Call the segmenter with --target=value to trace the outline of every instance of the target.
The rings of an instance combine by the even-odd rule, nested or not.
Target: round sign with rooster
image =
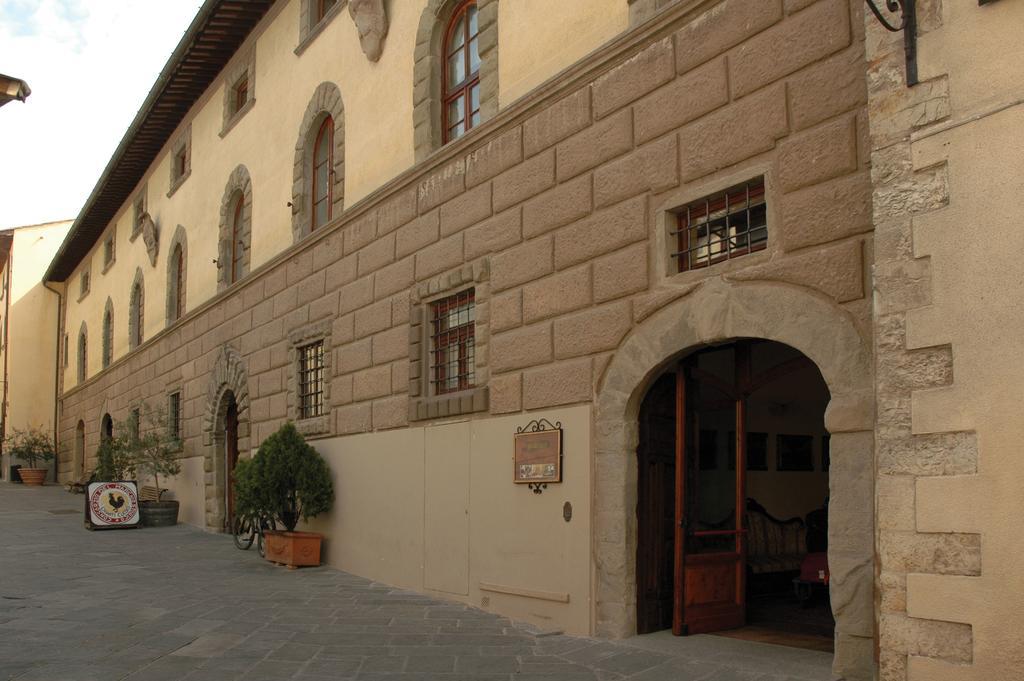
[[[102,527],[128,527],[138,525],[139,519],[138,492],[134,481],[118,481],[116,482],[94,482],[89,485],[87,495],[88,520],[93,526]]]

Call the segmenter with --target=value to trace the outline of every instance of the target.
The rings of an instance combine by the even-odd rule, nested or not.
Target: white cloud
[[[12,102],[0,108],[0,228],[71,218],[78,213],[166,61],[201,5],[199,0],[0,0],[0,73],[26,80],[33,92],[25,103]]]

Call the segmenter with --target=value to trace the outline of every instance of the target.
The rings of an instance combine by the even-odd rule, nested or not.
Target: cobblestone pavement
[[[263,562],[255,551],[239,552],[228,538],[186,527],[97,532],[83,530],[81,511],[83,499],[54,486],[36,490],[0,482],[0,679],[26,681],[112,681],[118,679],[231,681],[351,679],[361,681],[589,681],[593,680],[818,681],[829,678],[830,655],[710,636],[637,638],[624,643],[556,635],[546,636],[506,618],[382,585],[328,568],[288,571]]]

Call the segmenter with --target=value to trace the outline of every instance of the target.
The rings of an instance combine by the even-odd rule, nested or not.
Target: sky
[[[0,229],[75,218],[173,50],[201,5],[203,0],[0,0],[0,73],[25,80],[33,92],[24,103],[13,101],[0,108]]]

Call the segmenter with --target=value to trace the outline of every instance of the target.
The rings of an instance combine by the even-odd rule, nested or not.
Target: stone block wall
[[[943,163],[921,167],[915,160],[911,144],[917,132],[950,118],[951,112],[948,79],[941,75],[907,88],[902,34],[887,34],[871,17],[867,17],[869,107],[875,246],[873,263],[874,333],[876,372],[877,537],[879,593],[878,598],[880,680],[885,681],[939,677],[907,675],[909,660],[950,663],[957,666],[972,663],[974,643],[970,624],[913,617],[908,612],[908,580],[937,575],[970,576],[981,572],[981,536],[973,533],[938,531],[923,522],[916,496],[921,482],[939,476],[969,475],[977,472],[978,450],[975,433],[968,431],[929,432],[920,426],[927,415],[914,402],[922,393],[951,386],[954,380],[954,349],[947,343],[908,343],[908,317],[932,304],[932,262],[915,248],[915,225],[928,214],[944,209],[949,201],[949,168]],[[941,26],[941,4],[927,1],[921,5],[919,37]]]

